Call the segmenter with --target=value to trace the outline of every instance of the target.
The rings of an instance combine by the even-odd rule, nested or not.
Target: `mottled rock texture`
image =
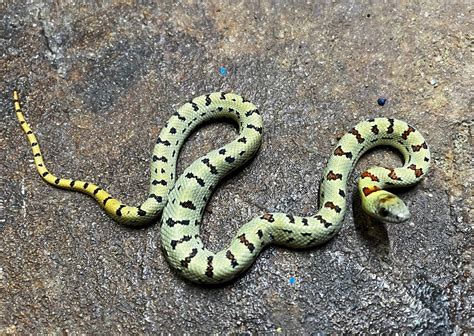
[[[473,6],[469,1],[370,2],[348,1],[275,1],[147,2],[113,1],[102,5],[72,2],[10,1],[0,3],[0,75],[2,79],[0,148],[2,153],[0,221],[0,333],[130,334],[163,332],[180,333],[282,333],[286,334],[410,332],[435,334],[473,332],[471,278],[473,203],[472,187],[473,67]],[[319,177],[336,139],[360,120],[376,116],[389,116],[409,121],[425,135],[432,149],[433,169],[422,184],[400,193],[412,210],[412,219],[404,225],[374,225],[361,213],[356,193],[339,236],[324,246],[302,252],[275,247],[267,248],[250,270],[231,284],[209,288],[189,284],[170,270],[160,250],[159,224],[136,230],[115,224],[89,197],[53,188],[41,181],[32,164],[31,152],[12,111],[11,92],[15,86],[21,90],[27,117],[38,135],[49,169],[58,175],[96,182],[127,203],[138,204],[146,195],[151,150],[160,128],[175,109],[195,95],[221,90],[233,91],[246,97],[261,109],[265,122],[264,144],[256,160],[223,183],[208,205],[203,229],[207,244],[216,250],[224,247],[242,224],[267,210],[307,215],[316,212]],[[197,157],[235,137],[232,125],[221,121],[204,127],[191,136],[180,157],[179,173]],[[379,149],[362,159],[355,172],[374,164],[398,165],[400,160],[393,150]],[[384,106],[376,104],[380,97],[388,98]]]

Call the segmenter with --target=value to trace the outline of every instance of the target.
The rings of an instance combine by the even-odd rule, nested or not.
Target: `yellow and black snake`
[[[364,171],[359,180],[359,188],[363,208],[370,215],[384,222],[400,222],[409,218],[409,211],[401,199],[384,188],[408,186],[417,183],[427,172],[430,166],[430,151],[422,135],[407,123],[395,119],[383,118],[370,119],[359,123],[340,139],[332,153],[322,176],[319,212],[313,216],[301,217],[283,213],[266,213],[251,220],[240,228],[228,247],[216,253],[205,248],[200,237],[200,226],[204,209],[218,182],[230,172],[248,161],[257,151],[261,143],[263,128],[262,118],[257,108],[250,102],[235,94],[218,92],[197,97],[186,103],[175,112],[164,126],[156,142],[151,161],[151,176],[148,198],[139,207],[127,206],[93,183],[55,177],[46,167],[37,140],[22,113],[18,92],[14,90],[13,99],[17,117],[31,145],[37,170],[44,180],[53,186],[83,192],[94,198],[115,221],[138,226],[156,220],[161,216],[161,236],[162,248],[170,265],[191,281],[202,283],[218,283],[228,281],[249,267],[257,257],[262,248],[271,243],[297,248],[305,248],[318,245],[330,239],[340,230],[346,208],[347,197],[346,184],[354,166],[362,154],[374,146],[389,145],[399,150],[404,158],[404,167],[394,168],[374,167]],[[180,176],[176,176],[176,161],[183,143],[192,130],[204,122],[221,117],[231,118],[239,125],[239,134],[235,140],[207,154],[193,162]]]

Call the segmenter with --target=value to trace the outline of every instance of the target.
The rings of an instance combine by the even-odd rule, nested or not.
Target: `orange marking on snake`
[[[363,172],[361,175],[362,178],[368,177],[373,181],[374,181],[378,182],[379,180],[377,176],[373,174],[369,173],[371,172],[365,171],[367,172]]]
[[[376,186],[371,186],[373,187],[365,187],[363,188],[363,192],[366,197],[372,193],[377,191],[381,190],[380,188]]]

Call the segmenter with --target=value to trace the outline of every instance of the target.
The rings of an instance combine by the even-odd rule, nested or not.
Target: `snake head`
[[[394,223],[400,223],[409,219],[410,215],[408,208],[402,200],[397,196],[385,190],[379,190],[363,198],[362,202],[362,206],[366,213],[375,218],[383,222]]]

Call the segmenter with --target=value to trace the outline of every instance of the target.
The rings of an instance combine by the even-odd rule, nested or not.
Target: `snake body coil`
[[[363,172],[359,180],[359,188],[363,208],[370,215],[385,222],[401,222],[409,217],[408,209],[399,198],[383,188],[408,186],[417,183],[428,171],[430,164],[430,152],[422,135],[411,126],[402,121],[385,118],[376,118],[361,122],[341,138],[333,152],[322,175],[320,195],[320,208],[316,216],[300,217],[282,213],[267,213],[255,218],[241,227],[227,248],[216,253],[206,249],[200,237],[200,225],[205,207],[218,182],[231,171],[247,162],[257,151],[261,143],[263,124],[260,113],[253,104],[232,93],[213,93],[195,98],[181,106],[166,123],[156,142],[151,162],[151,177],[148,197],[139,207],[133,207],[123,204],[97,185],[77,180],[58,178],[47,170],[37,141],[22,113],[18,93],[14,91],[13,96],[16,114],[31,145],[37,170],[45,181],[57,187],[83,192],[93,197],[114,220],[129,225],[141,225],[157,219],[161,213],[161,234],[162,248],[170,265],[191,281],[202,283],[218,283],[228,281],[249,267],[257,257],[262,248],[271,243],[297,248],[305,248],[318,245],[330,239],[340,230],[346,209],[347,195],[346,188],[347,180],[355,164],[363,153],[374,146],[387,145],[394,147],[402,153],[405,162],[403,167],[397,168],[374,167]],[[203,122],[220,117],[232,118],[239,125],[239,135],[234,141],[208,153],[191,164],[176,181],[176,162],[181,146],[191,131]]]

